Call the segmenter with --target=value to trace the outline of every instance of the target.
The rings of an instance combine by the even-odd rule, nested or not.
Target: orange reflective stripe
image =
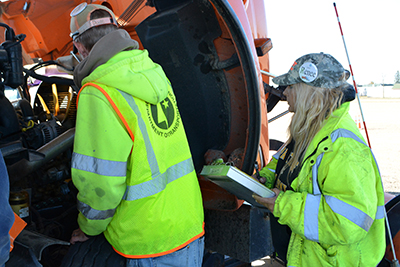
[[[14,246],[14,241],[15,239],[25,227],[28,224],[22,219],[14,212],[14,222],[10,230],[9,229],[10,243],[10,251],[13,250]]]
[[[195,240],[203,236],[205,232],[204,229],[204,227],[205,225],[203,221],[203,231],[199,234],[190,239],[186,242],[179,246],[173,249],[163,252],[154,254],[142,255],[128,255],[118,251],[113,247],[114,250],[119,254],[125,257],[126,258],[136,259],[147,258],[157,257],[169,254],[174,252],[182,248],[183,248]]]
[[[114,102],[105,90],[98,85],[93,83],[85,83],[87,84],[83,85],[78,94],[76,104],[76,105],[78,109],[78,104],[80,93],[81,93],[83,88],[89,85],[94,87],[101,91],[105,96],[108,100],[119,117],[125,126],[133,142],[134,142],[134,137],[133,133],[130,128],[127,122],[123,116]]]

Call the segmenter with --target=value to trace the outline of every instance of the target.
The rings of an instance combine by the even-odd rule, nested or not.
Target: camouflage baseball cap
[[[276,84],[286,86],[302,82],[315,87],[331,88],[335,88],[348,83],[341,79],[342,75],[346,72],[345,81],[349,76],[349,72],[343,68],[343,67],[335,58],[328,54],[320,53],[311,53],[303,56],[297,59],[287,73],[276,77],[271,80]]]
[[[71,18],[70,26],[71,32],[70,36],[75,40],[76,37],[80,35],[84,32],[93,27],[110,24],[118,25],[116,21],[115,16],[111,10],[106,7],[102,5],[92,4],[87,4],[85,1],[77,6],[72,10],[70,14]],[[110,17],[94,19],[91,20],[90,17],[93,12],[100,9],[109,12]]]

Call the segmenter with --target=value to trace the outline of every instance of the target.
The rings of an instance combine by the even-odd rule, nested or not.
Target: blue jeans
[[[126,267],[188,267],[201,267],[203,258],[204,248],[204,237],[195,240],[183,248],[174,252],[173,253],[158,257],[141,259],[127,259]]]
[[[0,149],[0,219],[0,266],[3,267],[8,259],[9,258],[10,244],[10,240],[9,231],[13,224],[14,220],[14,214],[9,203],[9,179],[5,163]]]

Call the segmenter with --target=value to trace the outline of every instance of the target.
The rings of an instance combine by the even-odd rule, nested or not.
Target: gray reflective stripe
[[[349,130],[340,128],[340,129],[335,130],[331,135],[331,138],[333,142],[335,141],[340,137],[351,138],[356,141],[368,147],[366,143],[361,140],[357,135],[350,131]],[[384,218],[385,214],[386,211],[384,206],[378,206],[377,212],[375,218],[376,219],[380,219]],[[375,162],[375,164],[378,170],[379,175],[380,173],[379,166],[373,153],[371,149],[370,151]]]
[[[324,153],[322,153],[317,157],[316,162],[313,166],[312,169],[312,175],[313,189],[313,193],[314,195],[318,195],[321,194],[321,193],[318,182],[318,169],[321,163]]]
[[[359,209],[347,203],[332,196],[325,196],[325,199],[327,203],[334,212],[346,218],[366,231],[368,231],[372,224],[374,220],[374,219]]]
[[[191,158],[188,159],[170,167],[167,171],[152,178],[153,179],[137,185],[128,186],[127,191],[124,197],[124,200],[131,201],[147,197],[158,193],[165,189],[168,184],[194,171],[193,163]]]
[[[158,193],[165,189],[168,184],[169,183],[194,171],[193,161],[191,157],[168,168],[164,173],[160,173],[158,164],[153,147],[152,146],[148,134],[146,126],[138,107],[133,97],[125,92],[118,90],[135,113],[137,117],[139,128],[143,136],[147,154],[147,159],[151,170],[152,180],[147,181],[137,185],[127,186],[127,189],[123,198],[124,200],[131,201],[147,197]]]
[[[340,128],[332,132],[331,136],[332,142],[335,142],[339,137],[350,138],[351,138],[360,143],[368,147],[366,143],[361,140],[358,136],[349,130]],[[377,168],[380,175],[379,165],[378,167],[378,165],[375,157],[371,149],[371,153],[373,157]]]
[[[147,131],[146,125],[144,121],[137,105],[135,102],[134,98],[130,95],[122,91],[118,90],[120,92],[136,115],[137,116],[139,128],[142,134],[144,141],[146,149],[147,155],[147,159],[153,176],[159,174],[159,168],[154,151],[149,138]]]
[[[126,162],[114,161],[101,159],[80,154],[74,152],[72,156],[72,165],[71,167],[76,169],[85,171],[100,175],[109,176],[113,176],[117,177],[126,176],[126,172],[127,164]]]
[[[82,213],[85,218],[92,220],[104,220],[113,217],[114,214],[116,209],[102,210],[98,210],[94,209],[88,205],[80,201],[78,201],[77,205],[77,209]]]
[[[279,160],[280,152],[280,151],[276,153],[273,155],[273,158],[277,159],[278,160]]]
[[[275,169],[272,169],[268,168],[268,170],[274,173],[275,173]]]
[[[375,218],[376,219],[381,219],[385,217],[385,211],[386,213],[385,206],[378,206],[377,208],[377,212]]]
[[[357,135],[349,130],[341,128],[339,128],[332,132],[331,135],[332,142],[334,142],[339,138],[341,137],[354,139],[354,140],[363,144],[366,146],[367,146]]]
[[[318,201],[318,207],[315,198],[321,197],[321,192],[318,183],[318,169],[321,163],[324,153],[322,153],[317,157],[316,162],[312,168],[313,195],[307,195],[305,210],[304,226],[304,230],[306,238],[316,241],[318,241],[318,218],[319,200]],[[367,231],[368,231],[372,224],[374,219],[359,209],[351,205],[332,196],[325,196],[326,202],[334,212],[346,218]],[[336,142],[339,137],[350,138],[366,146],[367,146],[356,134],[346,129],[338,129],[333,131],[331,135],[332,142]],[[375,220],[376,219],[384,218],[384,214],[385,210],[384,206],[378,206]],[[374,156],[371,150],[376,166],[378,167]]]
[[[319,241],[318,228],[318,213],[321,200],[321,195],[316,195],[308,194],[306,198],[305,208],[304,215],[304,234],[307,239],[317,242]]]

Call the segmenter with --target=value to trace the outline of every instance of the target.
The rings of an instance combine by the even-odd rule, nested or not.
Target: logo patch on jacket
[[[164,136],[166,138],[173,135],[178,129],[180,125],[180,117],[179,113],[177,109],[176,101],[170,91],[168,96],[162,101],[156,105],[148,104],[147,107],[147,114],[152,128],[155,133],[160,136]]]

